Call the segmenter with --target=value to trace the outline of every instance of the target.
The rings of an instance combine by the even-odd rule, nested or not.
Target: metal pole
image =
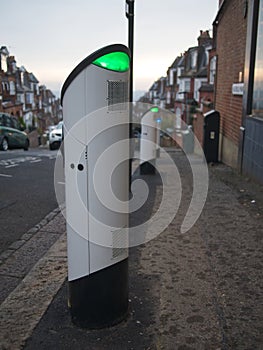
[[[133,56],[134,36],[134,0],[126,0],[127,7],[126,16],[128,19],[128,46],[130,50],[131,54],[130,67],[130,102],[133,102]]]
[[[129,93],[130,97],[129,99],[130,103],[130,111],[129,124],[130,122],[129,129],[129,136],[131,140],[133,136],[132,123],[132,117],[133,113],[132,109],[133,95],[133,60],[134,28],[134,0],[126,0],[126,16],[128,19],[128,46],[130,50],[131,55],[130,58],[130,89]],[[129,186],[131,192],[132,165],[132,158],[130,158],[129,165]]]

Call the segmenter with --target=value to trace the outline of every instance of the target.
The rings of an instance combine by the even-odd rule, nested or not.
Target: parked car
[[[20,130],[20,127],[18,122],[17,119],[12,116],[5,113],[0,113],[0,149],[4,151],[6,151],[10,148],[23,148],[24,150],[28,150],[29,146],[29,141],[28,137],[26,133]]]
[[[63,123],[62,121],[57,124],[54,129],[50,132],[49,137],[49,146],[50,150],[58,149],[60,147],[63,137]]]
[[[51,125],[53,126],[49,126],[45,131],[43,135],[46,139],[46,140],[50,140],[49,139],[50,132],[56,128],[56,125]]]

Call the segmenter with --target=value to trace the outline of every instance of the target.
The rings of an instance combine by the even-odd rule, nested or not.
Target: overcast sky
[[[0,46],[7,46],[10,54],[15,56],[18,66],[24,65],[29,72],[33,72],[40,82],[55,91],[59,91],[68,75],[79,62],[94,51],[104,46],[115,43],[128,44],[128,22],[125,16],[125,0],[47,0],[43,1],[29,0],[10,0],[1,2],[0,8],[1,14],[0,27],[1,39]],[[201,30],[212,30],[212,23],[216,15],[218,7],[218,0],[135,0],[134,68],[134,90],[148,90],[153,82],[165,74],[167,69],[178,55],[197,43],[197,38]]]

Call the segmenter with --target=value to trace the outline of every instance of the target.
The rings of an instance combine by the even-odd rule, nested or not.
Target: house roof
[[[188,48],[189,49],[185,52],[187,53],[193,51],[197,51],[198,50],[198,46],[196,46]]]
[[[0,53],[3,53],[5,55],[9,55],[9,52],[6,46],[1,46],[0,51]]]
[[[33,73],[29,73],[29,78],[30,82],[35,83],[39,83],[39,82],[36,77],[35,77]]]
[[[184,56],[177,56],[173,63],[172,64],[170,68],[177,68],[179,63],[183,57]]]
[[[154,82],[150,89],[150,91],[155,90],[159,89],[158,88],[158,82],[156,82],[158,81]]]
[[[55,96],[50,89],[48,89],[46,90],[47,96],[48,97],[55,98]]]
[[[180,67],[184,66],[185,56],[181,56],[183,57],[180,57],[180,59],[178,63],[178,67]]]

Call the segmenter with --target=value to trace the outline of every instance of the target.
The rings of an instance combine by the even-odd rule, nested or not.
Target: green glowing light
[[[150,111],[155,113],[159,112],[159,108],[157,107],[152,107]]]
[[[126,53],[122,52],[114,52],[102,56],[92,62],[93,64],[106,69],[114,71],[123,72],[127,71],[128,70],[130,65],[130,61],[129,57]]]

